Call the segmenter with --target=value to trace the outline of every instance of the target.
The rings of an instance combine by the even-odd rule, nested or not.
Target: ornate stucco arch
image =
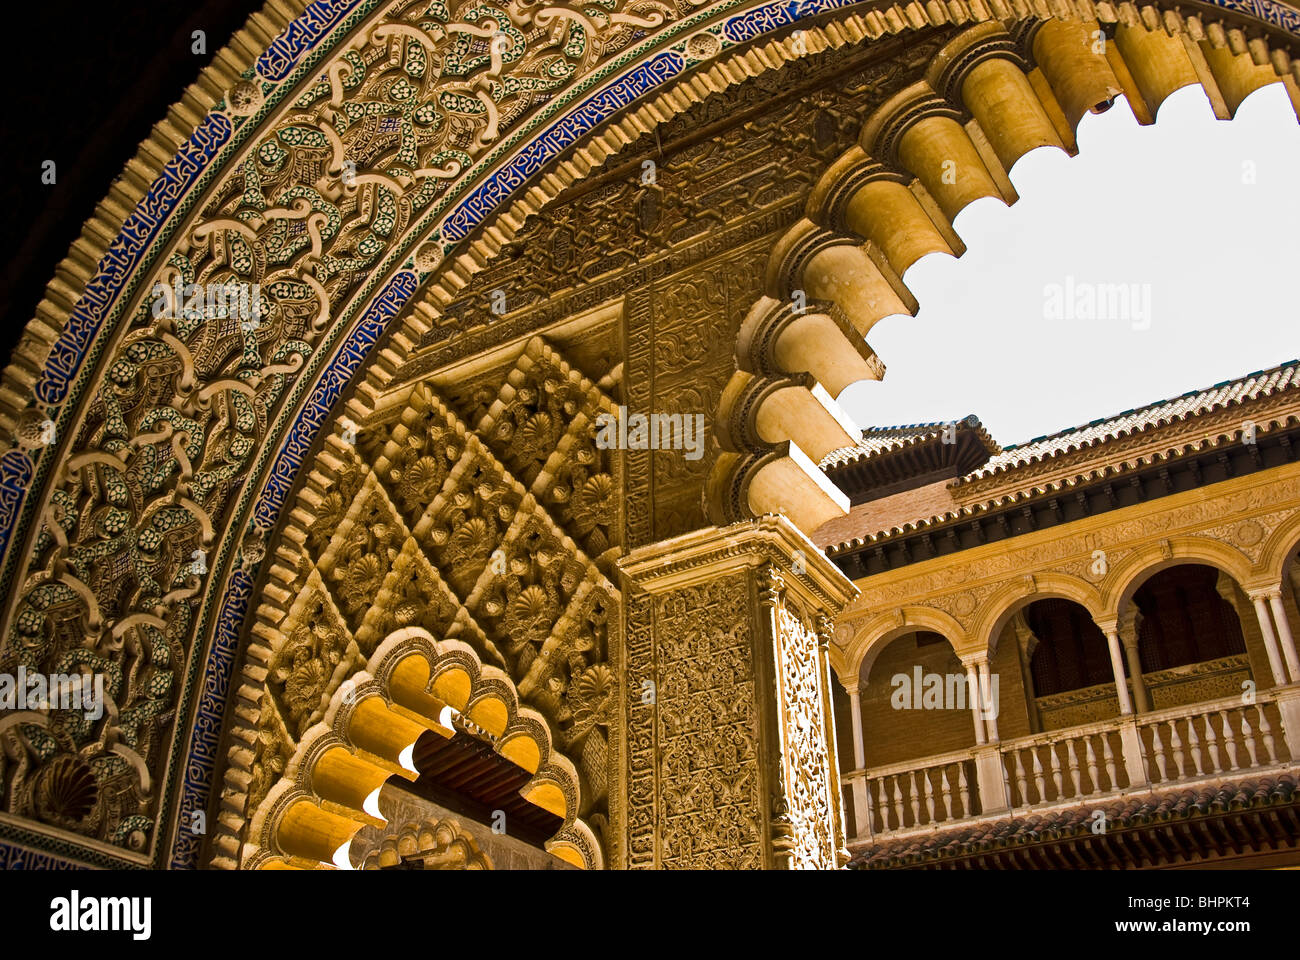
[[[1126,556],[1111,569],[1102,588],[1102,599],[1107,617],[1118,618],[1143,582],[1164,569],[1184,563],[1200,563],[1214,567],[1234,579],[1239,586],[1251,583],[1252,566],[1249,559],[1240,550],[1224,542],[1204,537],[1183,536],[1172,538],[1148,545]]]
[[[928,630],[942,635],[956,655],[960,655],[967,642],[967,634],[958,621],[946,612],[922,605],[907,605],[890,614],[880,616],[869,621],[856,632],[843,654],[842,668],[839,675],[845,685],[857,685],[864,669],[868,672],[878,655],[894,640],[903,635],[920,630]]]
[[[298,5],[276,1],[251,21],[154,131],[61,266],[5,374],[0,423],[12,439],[0,458],[0,541],[8,590],[3,633],[7,656],[39,656],[60,630],[84,633],[93,643],[144,651],[140,701],[120,704],[137,725],[177,707],[176,728],[148,732],[152,754],[136,787],[151,795],[146,823],[127,823],[122,857],[81,848],[72,830],[18,829],[19,840],[92,862],[195,866],[202,841],[183,821],[213,806],[225,704],[258,664],[235,665],[281,523],[335,415],[364,413],[411,345],[437,324],[437,305],[486,265],[529,215],[638,135],[712,91],[828,47],[974,22],[1086,16],[1202,39],[1222,62],[1229,101],[1254,81],[1263,62],[1293,90],[1296,69],[1287,52],[1300,20],[1291,8],[1266,2],[1259,17],[1170,13],[1152,23],[1127,6],[1050,7],[1046,4],[860,5],[832,2],[797,5],[721,3],[682,10],[649,1],[591,19],[556,10],[524,11],[538,29],[542,56],[503,11],[469,22],[358,0]],[[152,317],[154,301],[175,311],[172,281],[226,282],[232,278],[266,284],[272,301],[266,327],[226,330],[212,317]],[[434,59],[448,78],[442,128],[469,131],[457,146],[439,142],[411,95],[430,75]],[[824,382],[880,373],[850,337],[842,359],[831,353],[813,371]],[[807,356],[807,335],[784,340],[785,326],[767,338],[783,371]],[[293,196],[268,198],[261,185],[301,173],[300,163],[321,174]],[[807,330],[849,329],[854,311],[831,307],[802,319]],[[397,133],[367,128],[367,103],[392,111]],[[383,152],[378,135],[397,137],[398,157]],[[817,255],[801,233],[790,250]],[[761,393],[803,403],[785,387]],[[112,735],[132,742],[142,735],[135,726]],[[527,90],[551,92],[539,106]],[[168,402],[152,406],[157,385]]]
[[[849,505],[816,465],[830,452],[855,442],[832,398],[852,380],[881,377],[884,369],[860,340],[886,315],[915,313],[918,304],[900,277],[920,257],[934,252],[960,256],[965,250],[951,223],[974,200],[996,198],[1011,204],[1018,198],[1008,176],[1013,163],[1030,150],[1049,145],[1076,154],[1075,132],[1085,114],[1106,110],[1122,93],[1141,123],[1152,123],[1168,94],[1187,86],[1202,85],[1218,118],[1230,119],[1250,92],[1281,81],[1300,116],[1300,90],[1294,76],[1279,68],[1285,55],[1230,29],[1206,29],[1198,17],[1147,7],[1102,4],[1055,9],[1052,17],[980,23],[956,35],[934,57],[924,79],[893,96],[866,117],[858,143],[830,165],[809,197],[804,217],[775,243],[766,262],[766,291],[755,303],[737,344],[736,373],[718,405],[726,454],[715,463],[709,479],[710,518],[719,523],[767,512],[783,512],[808,532],[846,513]]]
[[[1105,619],[1105,607],[1098,589],[1084,579],[1056,571],[1047,571],[1034,574],[1023,582],[1017,581],[1005,586],[984,601],[971,632],[973,652],[993,653],[1003,628],[1018,611],[1037,600],[1055,598],[1070,600],[1085,608],[1095,621]]]
[[[307,732],[281,777],[250,817],[250,838],[238,852],[241,867],[252,868],[329,865],[362,827],[382,821],[374,801],[381,786],[395,775],[414,780],[417,775],[409,753],[426,729],[451,737],[449,707],[483,731],[495,751],[533,776],[519,791],[523,798],[563,819],[563,826],[547,844],[548,851],[581,868],[600,868],[603,862],[599,841],[577,814],[581,806],[579,777],[571,762],[553,749],[551,732],[543,716],[519,702],[514,683],[503,671],[482,663],[471,646],[454,640],[436,641],[425,631],[414,626],[394,633],[377,648],[366,668],[335,689],[321,722]]]

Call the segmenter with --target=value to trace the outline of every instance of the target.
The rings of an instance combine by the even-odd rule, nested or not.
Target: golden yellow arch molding
[[[1214,567],[1232,578],[1245,589],[1252,582],[1254,570],[1250,560],[1238,549],[1223,542],[1204,537],[1182,536],[1165,539],[1136,550],[1111,568],[1102,586],[1102,603],[1108,617],[1118,617],[1133,595],[1147,579],[1164,569],[1181,564],[1199,563]]]
[[[1160,106],[1173,91],[1199,83],[1219,118],[1230,119],[1251,91],[1281,82],[1300,117],[1300,85],[1265,41],[1148,6],[1098,4],[1090,12],[1077,7],[1051,18],[981,23],[961,32],[940,50],[921,81],[895,95],[866,118],[858,143],[829,166],[808,198],[805,216],[776,242],[766,264],[766,294],[753,305],[736,347],[737,370],[717,409],[725,454],[716,461],[709,479],[710,519],[724,523],[768,512],[785,513],[806,533],[847,512],[848,504],[816,465],[827,453],[857,442],[833,399],[848,382],[883,376],[883,367],[862,340],[884,316],[915,313],[917,302],[900,277],[922,255],[965,252],[951,222],[968,204],[984,197],[1016,202],[1008,172],[1021,155],[1045,145],[1077,153],[1075,131],[1085,114],[1106,110],[1122,93],[1142,124],[1153,123]]]
[[[1271,585],[1281,582],[1286,575],[1286,568],[1300,542],[1300,516],[1286,518],[1269,536],[1265,544],[1256,572]]]
[[[995,593],[982,604],[979,618],[972,629],[972,640],[979,652],[991,652],[999,638],[1003,627],[1017,611],[1036,600],[1052,598],[1066,599],[1082,605],[1095,620],[1106,619],[1106,608],[1098,588],[1079,577],[1054,571],[1033,573],[1030,585],[1022,581],[1012,582]]]
[[[414,627],[395,632],[378,647],[365,668],[335,690],[322,721],[306,733],[283,775],[250,818],[249,835],[259,841],[229,852],[239,858],[238,864],[214,863],[253,869],[346,866],[346,849],[354,834],[366,825],[383,826],[377,803],[378,791],[390,777],[417,778],[410,751],[425,730],[453,737],[451,709],[482,730],[497,753],[533,775],[519,793],[526,800],[563,819],[563,825],[546,844],[546,850],[578,867],[597,870],[604,864],[600,845],[590,828],[577,816],[581,801],[577,772],[567,758],[553,750],[549,727],[541,715],[520,703],[513,682],[504,671],[482,664],[471,646],[455,640],[435,641],[425,630]]]
[[[960,652],[967,644],[967,633],[956,619],[946,612],[930,607],[915,605],[909,605],[870,620],[858,630],[845,651],[837,656],[843,660],[833,661],[838,675],[845,684],[856,684],[864,671],[869,671],[879,653],[891,642],[903,634],[920,630],[932,631],[943,636],[955,652]]]
[[[835,493],[812,461],[843,429],[813,385],[838,386],[883,372],[860,338],[881,315],[914,305],[897,277],[927,250],[961,251],[950,220],[975,195],[1011,198],[1004,169],[1044,137],[1071,150],[1078,117],[1122,91],[1148,120],[1171,89],[1198,81],[1225,118],[1257,86],[1282,80],[1295,103],[1300,12],[1263,0],[1252,17],[1209,4],[1177,8],[1067,0],[957,0],[944,4],[619,1],[609,13],[587,19],[558,8],[449,7],[427,20],[427,4],[362,0],[272,1],[231,41],[142,146],[57,271],[0,384],[0,543],[6,587],[0,666],[55,656],[62,633],[80,633],[89,649],[118,644],[145,653],[140,689],[125,688],[116,714],[149,729],[149,755],[130,771],[141,812],[94,828],[33,818],[0,834],[57,862],[194,867],[204,858],[190,819],[217,806],[232,679],[258,666],[236,667],[264,559],[274,553],[290,493],[306,484],[313,451],[331,415],[366,414],[445,305],[544,205],[642,135],[711,94],[825,49],[940,28],[979,26],[954,40],[925,84],[868,118],[858,152],[833,167],[803,221],[777,247],[738,358],[744,376],[723,397],[728,454],[710,483],[710,510],[722,520],[781,510],[806,530],[835,511]],[[351,818],[324,805],[358,800],[300,753],[291,806],[258,821],[259,850],[315,862]],[[392,706],[390,690],[364,709],[331,700],[330,771],[363,742],[387,750],[421,723]],[[264,321],[245,328],[177,301],[176,284],[259,283],[269,295]],[[946,149],[969,176],[953,191],[931,162]],[[1113,34],[1103,54],[1079,52],[1077,40]],[[319,774],[343,800],[308,790]],[[817,309],[785,309],[796,289]],[[397,133],[366,121],[389,111]],[[99,738],[103,751],[136,729]],[[549,90],[544,109],[522,91]],[[595,865],[599,848],[571,858]]]

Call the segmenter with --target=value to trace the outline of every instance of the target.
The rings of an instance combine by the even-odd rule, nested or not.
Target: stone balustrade
[[[1300,687],[1294,686],[1253,696],[1248,703],[1239,696],[1050,731],[896,764],[848,772],[843,779],[854,806],[855,842],[886,835],[895,837],[985,818],[1005,818],[1093,800],[1104,800],[1176,786],[1215,781],[1248,772],[1279,772],[1300,768]]]

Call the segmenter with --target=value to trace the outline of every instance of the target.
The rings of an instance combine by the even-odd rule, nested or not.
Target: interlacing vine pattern
[[[400,3],[353,40],[214,189],[198,217],[152,278],[81,421],[44,512],[0,658],[0,671],[103,672],[111,708],[97,724],[68,712],[29,716],[1,732],[0,796],[7,811],[133,849],[147,847],[156,811],[151,787],[175,717],[178,681],[192,653],[195,612],[209,578],[208,551],[288,385],[312,355],[337,311],[406,228],[457,176],[556,89],[681,11],[658,0],[596,0],[579,8],[531,3],[436,2]],[[597,555],[608,549],[609,535],[593,518],[593,505],[611,494],[596,476],[583,478],[562,511]],[[261,290],[261,314],[252,316],[183,292],[192,283],[207,289],[244,285]],[[436,461],[414,464],[397,497],[408,505],[438,480]],[[529,605],[554,602],[540,583],[501,612],[503,617],[529,619]],[[231,92],[232,109],[251,109],[261,99],[256,85],[244,83]],[[240,562],[254,565],[265,552],[263,530],[250,530]],[[20,426],[19,440],[38,441],[45,414],[35,408]],[[351,567],[342,595],[357,604],[369,582]],[[300,666],[280,666],[298,699],[310,692]]]
[[[354,378],[382,365],[368,353],[382,334],[392,333],[388,375],[435,326],[441,294],[457,289],[568,183],[693,101],[810,53],[809,45],[785,32],[800,21],[850,5],[850,0],[758,4],[706,26],[694,0],[591,0],[583,4],[394,1],[379,14],[364,3],[316,0],[238,76],[218,104],[190,96],[169,123],[180,146],[158,178],[136,159],[123,179],[145,182],[119,217],[109,252],[80,241],[24,338],[0,396],[7,436],[0,457],[0,533],[11,573],[0,672],[102,674],[107,707],[99,719],[60,709],[12,714],[0,728],[0,801],[6,813],[147,857],[154,850],[164,798],[184,770],[186,817],[207,802],[234,653],[262,561],[287,549],[272,532],[315,440],[356,386]],[[259,790],[287,763],[286,741],[310,723],[319,700],[395,626],[422,615],[465,638],[489,663],[506,665],[589,778],[604,770],[591,736],[615,678],[596,649],[564,646],[563,618],[601,624],[615,604],[607,579],[620,546],[618,481],[589,439],[591,391],[525,365],[486,419],[439,408],[461,445],[397,454],[386,472],[337,478],[338,517],[359,509],[367,522],[310,531],[311,587],[261,694]],[[876,6],[807,31],[816,49],[975,21],[1084,16],[1139,23],[1133,4],[1015,0],[955,0],[945,5]],[[1146,26],[1157,34],[1170,25],[1279,75],[1300,76],[1285,49],[1169,11]],[[246,479],[263,473],[268,448],[281,452],[271,473],[279,487],[245,528]],[[1300,32],[1300,14],[1265,0],[1244,11],[1281,31]],[[383,611],[368,610],[366,596],[401,570],[400,603]],[[211,290],[256,289],[259,308],[247,315]],[[663,26],[676,52],[659,57],[637,42]],[[313,71],[285,104],[277,85],[307,63]],[[495,542],[506,553],[507,575],[491,569],[483,548]],[[423,510],[432,491],[457,490],[434,517]],[[423,282],[434,294],[389,328]],[[199,682],[199,619],[213,646]],[[266,43],[266,16],[239,43]],[[188,755],[173,742],[193,712]],[[591,97],[581,82],[605,68]],[[177,862],[197,862],[191,837]],[[603,796],[603,779],[583,800]],[[552,363],[543,350],[527,362]]]
[[[831,767],[826,738],[822,669],[818,654],[818,638],[815,628],[786,602],[779,607],[781,701],[785,708],[783,717],[786,760],[792,771],[789,781],[792,787],[785,800],[790,828],[790,860],[794,867],[817,869],[832,866],[826,860],[827,852],[835,849],[833,807],[838,801],[829,794],[827,772]]]

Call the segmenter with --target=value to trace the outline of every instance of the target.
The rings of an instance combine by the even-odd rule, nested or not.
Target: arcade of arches
[[[1294,364],[1221,386],[1198,402],[1030,453],[1000,449],[975,421],[897,436],[855,427],[834,400],[849,384],[886,375],[867,338],[876,320],[917,308],[901,277],[924,254],[964,252],[952,220],[973,199],[1017,199],[1007,171],[1039,146],[1075,152],[1078,122],[1123,97],[1144,124],[1174,90],[1197,84],[1225,121],[1256,88],[1279,83],[1300,113],[1300,11],[1282,3],[1154,5],[1066,0],[950,0],[939,2],[612,0],[589,5],[269,0],[154,130],[59,266],[0,383],[0,534],[5,588],[0,673],[103,676],[103,717],[44,702],[0,714],[0,864],[244,869],[830,867],[944,861],[918,838],[1111,803],[1116,827],[1082,862],[1156,866],[1249,856],[1277,862],[1300,833],[1292,800],[1300,741],[1295,552],[1300,542],[1300,390]],[[1175,791],[1247,790],[1260,799],[1218,833],[1168,843],[1123,811]],[[955,709],[893,711],[892,678],[944,675],[944,696],[986,690]],[[258,289],[251,316],[188,291]]]

